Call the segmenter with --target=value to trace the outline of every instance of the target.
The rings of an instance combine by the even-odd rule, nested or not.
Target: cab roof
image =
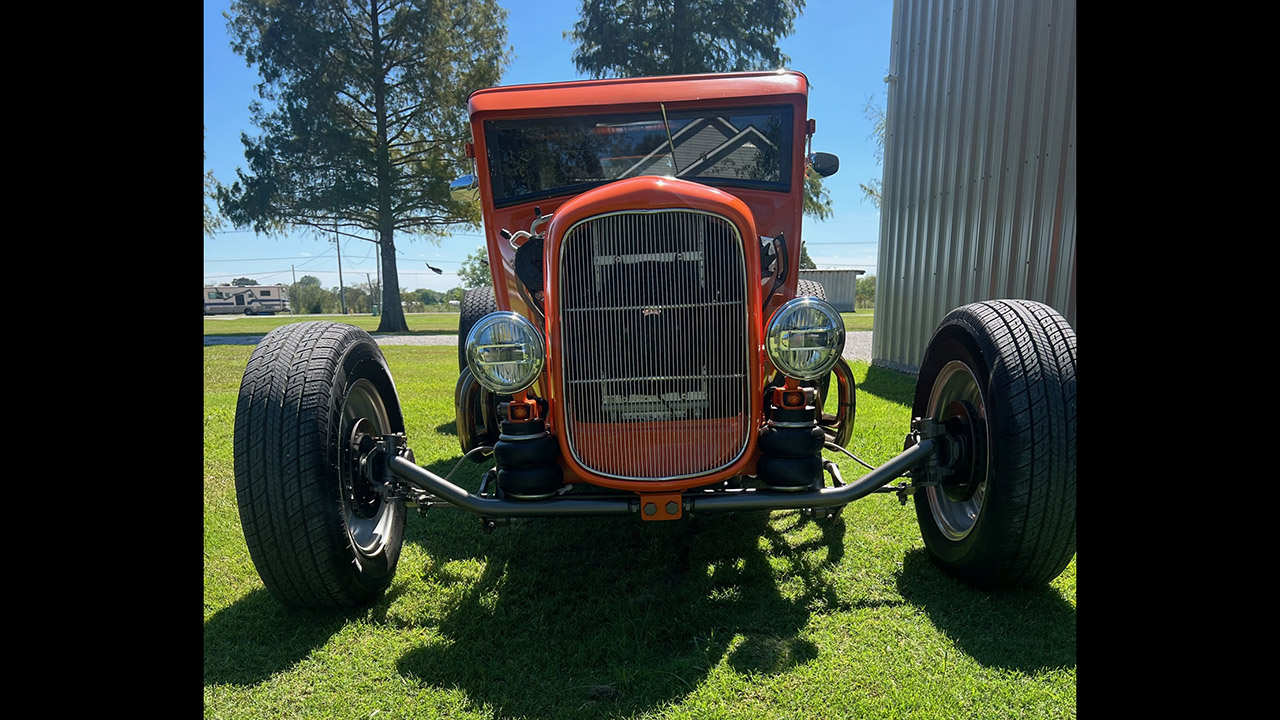
[[[532,109],[577,108],[586,106],[629,105],[660,102],[673,103],[703,100],[776,98],[785,95],[807,96],[808,89],[807,78],[799,71],[779,71],[584,80],[488,88],[471,93],[468,103],[469,116],[494,112],[499,113]]]

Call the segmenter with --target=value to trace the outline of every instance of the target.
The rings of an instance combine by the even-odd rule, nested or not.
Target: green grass
[[[205,316],[203,335],[233,335],[252,336],[263,335],[282,325],[313,320],[334,320],[357,326],[373,334],[378,326],[380,318],[368,315],[325,316],[304,315],[281,315],[271,316],[249,316],[237,315]],[[405,314],[410,334],[432,335],[439,334],[457,334],[460,313],[450,313],[421,313]],[[847,331],[869,331],[873,329],[874,310],[861,310],[856,313],[841,313]]]
[[[845,325],[846,331],[873,331],[874,313],[873,309],[860,310],[856,313],[840,313]]]
[[[204,317],[204,335],[263,335],[278,327],[292,323],[319,320],[331,320],[351,324],[373,334],[379,324],[381,318],[366,314],[340,316],[279,314],[272,316],[221,315]],[[406,319],[410,334],[422,335],[457,334],[460,314],[453,313],[408,313]]]
[[[366,608],[341,614],[286,610],[264,590],[247,553],[236,512],[231,447],[236,392],[251,346],[213,346],[204,348],[204,715],[209,718],[847,718],[1052,718],[1076,716],[1076,562],[1047,588],[1002,594],[985,594],[954,581],[931,565],[922,547],[910,501],[902,508],[893,495],[875,495],[851,504],[834,523],[816,523],[791,512],[704,516],[662,524],[628,518],[523,520],[485,535],[474,516],[445,509],[410,518],[397,577],[383,599]],[[443,475],[459,458],[451,407],[457,355],[452,347],[384,346],[406,414],[408,436],[418,462]],[[900,451],[914,378],[856,362],[858,426],[850,450],[875,465]],[[467,463],[454,479],[474,490],[482,467]],[[846,479],[863,475],[861,467],[848,460],[839,462]]]

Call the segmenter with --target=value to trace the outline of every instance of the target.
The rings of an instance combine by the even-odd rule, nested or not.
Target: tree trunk
[[[379,10],[376,3],[370,3],[370,15],[372,38],[372,58],[375,66],[374,85],[377,143],[375,150],[376,156],[379,238],[384,281],[382,296],[383,307],[377,332],[408,332],[400,297],[393,236],[394,224],[391,197],[391,186],[394,181],[390,166],[387,129],[386,86],[386,69],[383,64],[381,31],[379,20]]]
[[[688,55],[689,51],[686,45],[689,35],[687,28],[688,20],[686,14],[686,9],[682,0],[673,0],[672,31],[669,56],[670,62],[670,74],[687,74],[689,70]]]
[[[401,302],[392,230],[387,229],[382,231],[379,244],[383,271],[382,305],[377,332],[407,332],[408,328]]]

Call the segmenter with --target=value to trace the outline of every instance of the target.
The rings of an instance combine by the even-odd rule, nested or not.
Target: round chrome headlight
[[[844,323],[839,313],[828,302],[812,297],[800,297],[789,301],[776,310],[766,328],[766,350],[772,362],[785,376],[799,380],[815,380],[829,373],[843,352],[845,337]]]
[[[478,383],[496,394],[513,394],[526,389],[536,381],[542,371],[545,360],[545,348],[541,335],[533,324],[520,314],[509,311],[499,311],[484,316],[473,326],[465,340],[467,364]]]

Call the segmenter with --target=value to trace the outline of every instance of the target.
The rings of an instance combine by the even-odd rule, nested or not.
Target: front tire
[[[796,297],[802,297],[807,296],[816,297],[822,300],[827,300],[824,286],[818,281],[799,279],[797,283]]]
[[[498,311],[495,292],[493,286],[482,286],[466,291],[461,306],[458,340],[458,358],[460,377],[455,392],[455,423],[463,453],[482,445],[492,445],[497,442],[499,432],[497,425],[497,404],[491,392],[481,387],[472,397],[469,409],[458,404],[468,371],[465,345],[468,334],[478,321],[486,315]],[[484,462],[484,456],[476,456],[474,462]],[[486,423],[486,417],[493,421]]]
[[[467,367],[465,348],[465,343],[467,336],[476,323],[484,316],[497,310],[495,291],[492,286],[483,286],[466,291],[461,306],[458,340],[459,372]]]
[[[1076,337],[1073,329],[1054,309],[1040,303],[1018,300],[997,300],[966,305],[949,313],[933,334],[922,362],[913,405],[913,417],[938,418],[956,401],[968,404],[982,421],[973,424],[986,468],[971,495],[963,497],[938,486],[927,486],[913,496],[922,537],[932,560],[948,573],[983,588],[1043,585],[1058,576],[1070,561],[1076,550]]]
[[[387,502],[368,481],[352,470],[347,456],[355,430],[375,436],[405,431],[401,408],[385,359],[373,339],[363,330],[335,322],[306,322],[282,326],[266,335],[251,355],[242,381],[235,417],[234,458],[237,497],[241,520],[250,555],[266,587],[281,603],[297,607],[334,608],[358,606],[378,596],[391,582],[401,550],[406,512],[403,502]]]
[[[828,300],[823,286],[819,281],[800,279],[797,283],[796,297],[815,297],[824,301]],[[818,381],[817,388],[824,402],[830,389],[831,377],[831,373],[829,373]],[[819,412],[820,417],[824,413]]]

